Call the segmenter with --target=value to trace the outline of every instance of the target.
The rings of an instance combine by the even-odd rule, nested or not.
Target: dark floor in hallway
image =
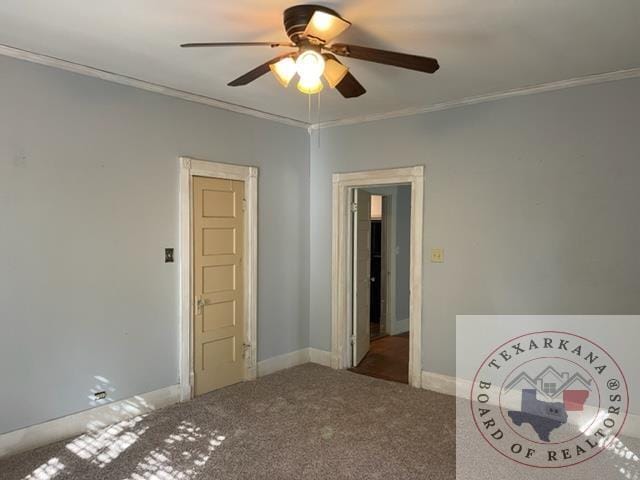
[[[352,372],[392,381],[404,383],[408,383],[409,343],[409,332],[398,335],[386,336],[372,340],[370,350],[358,366],[350,369]]]

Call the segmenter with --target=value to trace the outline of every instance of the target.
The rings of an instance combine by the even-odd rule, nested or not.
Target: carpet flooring
[[[395,383],[311,364],[307,364],[209,393],[189,402],[175,405],[102,429],[97,429],[79,437],[20,454],[0,461],[0,478],[34,480],[68,479],[135,480],[240,479],[396,479],[447,480],[455,478],[455,404],[453,398]]]

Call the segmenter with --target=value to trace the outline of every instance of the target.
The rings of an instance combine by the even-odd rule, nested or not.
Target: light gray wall
[[[633,79],[516,98],[429,114],[322,130],[319,147],[315,137],[311,142],[311,260],[310,337],[312,347],[330,350],[331,179],[331,173],[416,165],[426,165],[424,247],[423,369],[443,374],[455,375],[455,314],[640,314],[640,223],[638,215],[640,199],[640,80]],[[428,263],[431,247],[445,248],[445,264]]]
[[[259,167],[259,286],[258,317],[259,359],[264,359],[308,346],[309,223],[308,218],[309,144],[307,131],[2,57],[0,61],[0,308],[0,433],[89,408],[90,389],[99,383],[95,376],[105,377],[115,389],[110,398],[119,399],[178,383],[178,264],[164,264],[164,247],[178,247],[178,159],[180,155]]]

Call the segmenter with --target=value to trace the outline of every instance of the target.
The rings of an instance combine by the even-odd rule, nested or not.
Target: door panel
[[[357,189],[354,192],[354,202],[357,206],[354,217],[354,303],[355,310],[353,331],[355,337],[353,346],[354,356],[353,362],[356,367],[368,352],[370,345],[370,244],[371,232],[370,209],[370,193]]]
[[[203,355],[202,368],[205,369],[210,365],[218,365],[223,368],[227,364],[232,363],[236,360],[234,336],[222,338],[210,341],[203,344]]]
[[[193,202],[194,276],[193,281],[195,298],[194,317],[194,359],[195,395],[199,395],[243,380],[244,372],[243,346],[244,340],[243,305],[243,270],[242,266],[244,215],[243,208],[244,182],[213,178],[193,177]]]
[[[235,228],[208,228],[203,230],[203,253],[205,256],[214,255],[232,255],[236,254],[235,248],[236,244],[235,239]]]
[[[207,304],[203,308],[203,332],[211,331],[223,327],[234,326],[236,321],[235,300]]]
[[[230,265],[220,265],[203,267],[203,288],[202,293],[212,293],[226,291],[231,291],[235,290],[236,284],[235,278],[236,276],[236,269],[234,263]]]

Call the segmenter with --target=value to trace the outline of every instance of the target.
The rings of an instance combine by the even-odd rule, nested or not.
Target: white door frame
[[[256,379],[257,351],[257,186],[258,167],[242,166],[205,161],[187,157],[180,157],[179,220],[180,228],[179,237],[180,305],[180,337],[179,352],[181,401],[193,398],[194,375],[193,366],[193,315],[192,273],[193,269],[192,242],[192,176],[221,178],[244,181],[246,205],[245,210],[244,253],[244,343],[249,345],[245,359],[244,372],[245,381]]]
[[[421,388],[422,359],[422,337],[421,333],[422,321],[422,270],[424,191],[424,166],[333,174],[332,220],[332,348],[331,367],[337,369],[344,369],[350,366],[349,350],[351,313],[353,288],[350,272],[351,258],[352,253],[348,245],[352,230],[349,203],[351,190],[356,187],[411,184],[410,312],[410,338],[409,385]]]

